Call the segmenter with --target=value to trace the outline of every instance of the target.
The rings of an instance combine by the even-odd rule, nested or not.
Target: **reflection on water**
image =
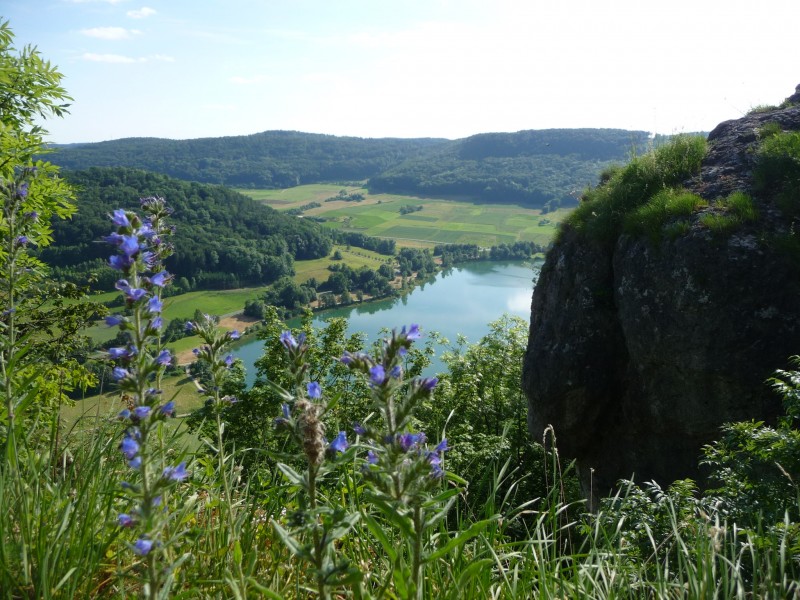
[[[497,319],[506,313],[529,319],[533,281],[540,265],[520,262],[476,262],[463,265],[437,275],[434,281],[419,286],[404,296],[365,304],[322,311],[315,315],[314,326],[321,326],[327,318],[344,317],[348,319],[348,332],[365,331],[370,342],[382,328],[393,328],[418,322],[423,331],[436,331],[453,342],[462,333],[472,344],[488,332],[488,323]],[[243,359],[247,368],[247,380],[250,385],[255,377],[253,363],[261,355],[262,342],[255,340],[238,348],[235,354]],[[427,375],[443,370],[443,365],[436,358]],[[439,347],[437,354],[444,350]]]

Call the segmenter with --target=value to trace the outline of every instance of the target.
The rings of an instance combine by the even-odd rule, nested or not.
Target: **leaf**
[[[372,534],[379,542],[392,563],[396,562],[397,556],[396,547],[389,538],[384,530],[371,515],[367,514],[362,515],[363,520]]]
[[[273,526],[281,540],[290,552],[299,558],[311,560],[311,556],[306,547],[300,545],[300,543],[286,530],[276,522],[273,520]]]
[[[299,486],[304,487],[304,477],[302,476],[289,466],[283,463],[279,463],[278,467],[287,479],[292,483]]]
[[[494,517],[473,523],[467,530],[461,532],[455,537],[451,539],[441,548],[428,555],[425,559],[426,562],[437,560],[459,546],[461,546],[469,540],[477,535],[491,523],[499,519],[499,515],[492,516]]]

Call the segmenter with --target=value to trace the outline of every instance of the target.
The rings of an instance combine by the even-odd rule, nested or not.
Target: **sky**
[[[709,131],[721,121],[739,117],[755,106],[781,103],[800,82],[798,39],[800,0],[355,0],[0,0],[0,18],[9,21],[18,50],[31,43],[64,74],[63,84],[74,100],[66,118],[47,120],[48,141],[59,143],[91,142],[129,137],[195,138],[246,135],[273,129],[362,137],[431,137],[455,139],[486,132],[512,132],[530,129],[597,127],[667,133]]]

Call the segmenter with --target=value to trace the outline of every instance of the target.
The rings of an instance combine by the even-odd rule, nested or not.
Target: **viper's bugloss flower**
[[[189,474],[186,470],[185,462],[181,462],[178,466],[174,467],[167,467],[164,469],[162,474],[163,478],[175,481],[182,481],[186,479]]]
[[[117,521],[119,526],[124,527],[131,527],[135,524],[135,520],[127,513],[122,513],[118,515]]]
[[[152,329],[157,331],[161,329],[163,325],[163,317],[159,316],[155,318],[150,322],[150,326]]]
[[[175,401],[169,401],[160,408],[159,410],[161,414],[167,417],[174,416],[175,412]]]
[[[195,329],[195,325],[192,321],[187,321],[185,324],[185,331],[188,333],[193,333]]]
[[[132,413],[128,408],[121,410],[118,414],[118,418],[122,420],[126,420],[130,418]]]
[[[162,271],[154,275],[150,278],[150,282],[154,285],[160,287],[164,287],[171,278],[171,276],[166,270],[162,270]]]
[[[397,436],[397,442],[403,452],[407,452],[411,449],[425,442],[426,437],[424,433],[404,433]]]
[[[427,391],[431,391],[435,388],[438,383],[438,378],[432,377],[434,378],[425,378],[421,380],[420,385],[421,389]]]
[[[110,358],[114,360],[118,360],[128,358],[130,355],[128,349],[119,347],[108,348],[107,352]]]
[[[354,422],[353,425],[353,429],[356,434],[360,436],[362,436],[366,435],[367,431],[366,430],[360,422]]]
[[[145,289],[139,288],[128,288],[125,292],[127,299],[131,302],[136,302],[142,299],[147,293]]]
[[[319,382],[314,381],[307,384],[307,392],[309,397],[313,399],[320,399],[322,390]]]
[[[225,365],[229,368],[233,365],[235,359],[233,355],[229,353],[225,358],[224,361]]]
[[[136,406],[133,411],[133,416],[138,419],[143,419],[147,417],[150,413],[152,407],[146,406]]]
[[[140,248],[139,245],[138,236],[134,235],[122,235],[118,248],[123,255],[130,258],[137,254]]]
[[[142,456],[138,455],[129,460],[128,462],[128,466],[132,469],[137,470],[141,468],[142,460],[141,462],[141,457]]]
[[[117,326],[126,321],[126,319],[119,315],[109,315],[105,318],[105,322],[107,326],[112,327]]]
[[[288,349],[292,350],[298,348],[298,343],[295,339],[290,331],[286,330],[281,333],[279,339],[282,345]]]
[[[369,450],[367,454],[367,462],[372,465],[374,465],[378,463],[378,458],[377,454],[373,451]]]
[[[290,417],[290,408],[288,404],[284,403],[282,403],[281,407],[284,418],[289,419]]]
[[[411,324],[407,332],[405,325],[402,329],[401,333],[407,340],[412,341],[416,341],[421,337],[421,333],[418,324]]]
[[[232,340],[236,340],[240,339],[241,335],[239,331],[235,329],[228,333],[228,337]]]
[[[124,209],[117,209],[112,213],[111,218],[113,224],[119,227],[130,227],[130,222],[126,212]]]
[[[152,550],[153,546],[153,541],[145,538],[139,538],[133,545],[133,550],[137,555],[141,556],[145,556]]]
[[[171,353],[167,350],[162,350],[156,359],[156,363],[163,366],[167,366],[171,363],[172,359]]]
[[[399,365],[395,365],[390,372],[391,377],[398,379],[402,376],[402,367]]]
[[[147,306],[148,311],[151,313],[157,314],[161,312],[163,308],[163,302],[156,296],[152,296],[149,300]]]
[[[435,447],[435,452],[440,453],[449,450],[448,443],[446,438],[443,438],[439,444]]]
[[[29,241],[28,237],[24,235],[21,235],[16,238],[16,241],[17,245],[22,246],[26,245]]]
[[[329,448],[331,451],[339,453],[346,451],[349,446],[346,438],[346,434],[344,431],[340,431],[335,439],[330,443]]]
[[[383,384],[386,380],[385,368],[381,365],[374,365],[369,371],[371,381],[373,385],[379,385]]]
[[[139,451],[140,447],[137,441],[133,437],[127,436],[123,438],[123,439],[120,445],[120,449],[124,456],[129,460],[133,459]]]
[[[109,265],[112,269],[121,271],[126,269],[130,267],[132,262],[130,258],[123,255],[114,254],[109,259]]]
[[[34,222],[38,221],[39,215],[37,211],[30,211],[24,213],[24,217]]]
[[[112,371],[112,376],[117,382],[125,378],[130,376],[130,372],[126,369],[121,367],[114,367]]]

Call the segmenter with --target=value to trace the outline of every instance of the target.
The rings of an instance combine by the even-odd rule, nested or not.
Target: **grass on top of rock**
[[[800,217],[800,132],[795,131],[790,132],[777,132],[763,139],[759,151],[758,160],[754,172],[755,188],[757,192],[774,196],[778,206],[789,219]]]
[[[622,232],[626,216],[645,204],[658,193],[668,188],[672,188],[698,172],[707,150],[706,138],[698,136],[677,136],[669,142],[644,155],[635,157],[624,167],[617,169],[608,169],[601,176],[601,183],[584,194],[581,205],[565,221],[565,228],[573,229],[582,234],[604,244],[612,244]],[[558,235],[563,234],[564,227]]]
[[[666,234],[669,239],[673,239],[688,230],[688,219],[696,209],[707,205],[707,202],[697,195],[682,189],[674,189],[668,188],[660,191],[647,201],[625,217],[624,228],[625,233],[636,235],[646,235],[654,245],[660,242]]]

